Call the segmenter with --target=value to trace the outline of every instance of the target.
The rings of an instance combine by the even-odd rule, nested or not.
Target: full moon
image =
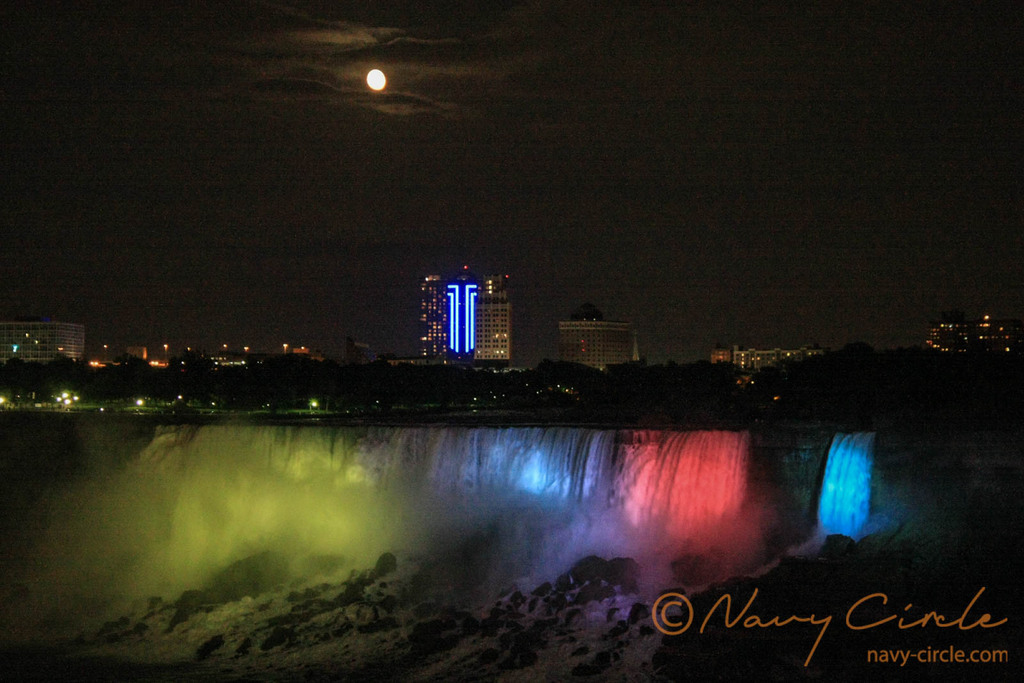
[[[367,84],[372,90],[377,91],[383,90],[386,84],[386,78],[384,73],[377,69],[372,69],[367,75],[366,80]]]

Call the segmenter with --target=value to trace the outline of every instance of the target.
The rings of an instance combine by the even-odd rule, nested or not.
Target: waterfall
[[[747,432],[701,431],[608,430],[564,427],[352,427],[226,426],[162,428],[138,459],[135,477],[150,482],[152,513],[163,539],[148,534],[156,553],[149,564],[171,575],[195,573],[267,546],[362,558],[406,544],[429,544],[484,533],[508,562],[526,570],[530,562],[572,562],[574,557],[596,552],[626,554],[661,548],[666,552],[697,552],[722,531],[736,516],[745,499],[750,442]],[[514,547],[504,543],[514,535]]]
[[[620,487],[627,516],[634,526],[641,529],[654,525],[672,539],[691,539],[712,531],[719,523],[738,512],[745,494],[750,442],[747,432],[709,431],[691,432],[640,432],[635,435],[624,462],[624,470]]]
[[[711,581],[758,564],[762,537],[771,532],[772,516],[757,503],[749,481],[751,438],[748,432],[589,429],[570,427],[227,425],[159,426],[148,443],[133,455],[89,469],[45,501],[46,528],[19,580],[58,614],[75,599],[81,606],[151,595],[174,596],[203,584],[231,563],[268,551],[287,558],[296,577],[369,566],[386,550],[438,564],[438,575],[451,575],[456,585],[552,580],[585,555],[628,556],[660,572],[682,557]]]
[[[868,518],[870,509],[871,481],[875,434],[871,433],[835,434],[828,453],[818,509],[818,518],[821,525],[828,533],[837,533],[857,537]]]

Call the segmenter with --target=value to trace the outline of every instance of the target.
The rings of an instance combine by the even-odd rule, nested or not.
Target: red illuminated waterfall
[[[661,527],[670,537],[678,539],[691,538],[713,530],[716,524],[738,511],[744,500],[750,436],[745,432],[698,431],[694,432],[639,432],[635,434],[633,445],[626,448],[623,476],[624,505],[630,522],[637,528]]]

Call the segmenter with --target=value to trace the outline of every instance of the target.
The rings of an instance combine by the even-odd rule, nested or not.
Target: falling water
[[[875,434],[871,433],[835,434],[828,454],[818,510],[818,518],[821,525],[828,533],[838,533],[856,537],[868,519],[871,493],[871,479]]]
[[[322,566],[362,567],[386,551],[436,558],[449,574],[462,570],[457,581],[506,581],[537,577],[553,578],[584,555],[628,556],[663,565],[681,556],[754,543],[729,532],[741,523],[761,534],[764,530],[739,513],[746,500],[750,439],[746,432],[690,432],[611,430],[562,427],[326,427],[320,426],[184,425],[158,428],[151,441],[134,456],[75,484],[45,504],[49,528],[21,580],[29,593],[47,601],[54,612],[68,612],[71,598],[104,604],[145,595],[173,595],[201,585],[227,565],[268,550],[289,558],[295,575]]]
[[[744,500],[749,449],[749,434],[745,432],[711,431],[690,432],[637,432],[636,444],[625,460],[622,488],[626,512],[633,525],[641,529],[654,525],[662,532],[675,539],[691,539],[713,531],[718,524],[738,511]]]

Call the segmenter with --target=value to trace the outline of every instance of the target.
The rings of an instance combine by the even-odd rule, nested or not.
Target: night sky
[[[638,328],[641,355],[652,362],[705,360],[715,343],[763,347],[866,342],[881,349],[922,344],[929,319],[950,308],[975,316],[1024,317],[1024,13],[1018,3],[896,3],[704,3],[412,1],[134,2],[34,3],[0,11],[0,174],[0,318],[37,314],[86,324],[89,355],[126,345],[279,348],[284,343],[338,353],[349,335],[381,352],[416,353],[418,279],[428,273],[509,273],[514,307],[514,362],[528,367],[557,353],[557,323],[585,301]],[[371,67],[385,71],[389,88],[377,95],[364,85]]]

